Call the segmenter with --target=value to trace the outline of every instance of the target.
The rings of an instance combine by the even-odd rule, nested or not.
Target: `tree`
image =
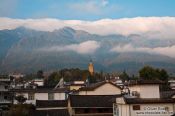
[[[122,74],[119,75],[119,76],[122,80],[123,82],[127,80],[129,80],[129,75],[125,72],[127,71],[123,71]]]
[[[47,86],[56,86],[56,85],[62,77],[60,73],[61,72],[54,72],[52,73],[51,73],[45,83]]]
[[[15,100],[17,100],[19,104],[22,104],[28,99],[26,98],[22,95],[19,95],[15,97]]]
[[[159,79],[163,81],[168,81],[169,76],[166,70],[162,69],[161,69],[159,73],[160,73],[160,75]]]
[[[139,72],[140,78],[144,80],[154,80],[157,75],[155,69],[149,66],[146,66],[142,68]]]
[[[35,110],[35,106],[31,104],[14,104],[16,105],[12,105],[10,108],[10,109],[6,115],[9,116],[31,116],[32,112],[36,111]]]
[[[42,79],[44,78],[43,73],[42,69],[41,71],[40,69],[37,73],[37,78]]]
[[[169,76],[166,70],[162,69],[155,68],[148,66],[146,66],[142,68],[139,72],[140,78],[144,80],[160,80],[166,82],[168,81]]]

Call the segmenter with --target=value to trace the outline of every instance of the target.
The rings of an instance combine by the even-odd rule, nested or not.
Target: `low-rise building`
[[[93,84],[92,84],[88,86],[80,88],[78,94],[81,95],[120,95],[122,90],[123,89],[119,86],[118,86],[115,84],[109,81],[102,81],[104,82],[100,82]]]
[[[11,104],[12,104],[12,100],[13,102],[12,97],[13,99],[13,94],[9,91],[10,87],[11,80],[10,79],[8,76],[2,76],[1,74],[0,81],[0,107],[4,107],[5,106],[6,107]]]
[[[175,80],[173,79],[172,79],[168,81],[170,84],[170,88],[174,90],[175,90]]]
[[[67,95],[68,89],[66,88],[59,88],[55,89],[51,88],[40,88],[38,87],[34,89],[30,88],[31,89],[14,89],[10,91],[13,91],[15,94],[15,96],[23,95],[26,99],[27,97],[26,103],[29,103],[36,104],[36,100],[63,100],[67,99],[68,96]],[[17,102],[14,98],[14,104],[18,103]]]
[[[72,116],[112,116],[113,114],[113,104],[115,101],[116,97],[122,97],[119,95],[70,95],[70,100],[69,98],[70,102],[71,110],[70,109]]]
[[[31,115],[36,116],[70,116],[68,109],[68,101],[66,100],[36,100],[36,110],[31,112],[30,116]]]
[[[159,86],[160,84],[164,84],[160,81],[137,81],[134,83],[130,83],[128,87],[129,91],[128,93],[125,93],[125,95],[119,98],[116,98],[116,102],[113,106],[113,115],[116,116],[169,116],[173,115],[175,106],[175,100],[173,97],[173,95],[164,97],[162,93],[160,93]]]

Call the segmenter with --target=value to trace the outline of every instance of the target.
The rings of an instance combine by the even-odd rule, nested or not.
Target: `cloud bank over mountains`
[[[175,58],[175,53],[174,55],[175,49],[175,45],[166,47],[157,47],[153,48],[145,47],[134,47],[133,45],[129,44],[122,46],[117,46],[111,49],[110,51],[113,52],[123,53],[134,52],[147,53],[152,54],[156,54],[168,56],[174,58]]]
[[[105,19],[94,21],[73,20],[63,20],[47,18],[43,19],[15,19],[3,17],[1,17],[0,20],[0,30],[7,29],[13,29],[21,26],[32,29],[43,31],[53,31],[64,27],[67,26],[77,30],[83,30],[93,34],[105,35],[114,34],[119,34],[127,36],[131,34],[143,34],[147,37],[145,38],[158,39],[166,39],[166,38],[170,39],[174,39],[175,35],[175,17],[140,17],[132,18],[112,19]]]
[[[95,52],[100,46],[100,43],[95,41],[87,41],[83,42],[79,44],[73,44],[62,46],[55,46],[46,48],[42,48],[38,50],[40,51],[47,52],[58,52],[71,51],[75,52],[79,54],[91,54]]]
[[[48,31],[52,32],[52,31],[60,29],[64,27],[70,27],[77,30],[83,30],[88,32],[92,34],[104,35],[115,34],[120,34],[126,36],[133,34],[137,34],[141,35],[141,39],[159,39],[159,41],[167,39],[175,40],[175,17],[138,17],[134,18],[112,19],[105,19],[94,21],[71,20],[47,19],[20,19],[4,18],[0,18],[0,30],[9,29],[14,29],[21,26],[32,29],[42,31]],[[175,46],[174,44],[170,46],[159,46],[155,47],[135,46],[134,44],[130,43],[130,44],[111,46],[111,48],[108,52],[116,53],[116,52],[120,53],[129,52],[141,52],[151,54],[156,54],[168,56],[174,58],[175,58]],[[73,44],[61,46],[54,46],[47,48],[43,48],[39,49],[40,51],[49,52],[53,52],[71,51],[75,52],[79,54],[91,54],[95,53],[97,49],[101,48],[101,43],[96,41],[88,40],[78,44]],[[137,41],[141,41],[139,40],[134,40]],[[133,38],[136,39],[138,38]]]

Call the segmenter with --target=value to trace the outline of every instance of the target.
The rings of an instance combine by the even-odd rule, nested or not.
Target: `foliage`
[[[62,76],[61,76],[60,72],[54,72],[50,74],[48,78],[45,82],[45,85],[50,86],[54,86],[58,83]]]
[[[18,104],[16,105],[12,105],[12,106],[8,112],[7,116],[30,116],[30,112],[31,112],[35,110],[35,106],[31,104]]]
[[[49,75],[47,80],[45,82],[46,85],[49,86],[54,86],[58,83],[61,78],[64,78],[64,81],[68,82],[75,81],[85,81],[88,77],[90,80],[90,81],[94,82],[98,81],[103,80],[102,71],[101,73],[95,72],[93,76],[90,76],[89,71],[87,70],[81,70],[77,68],[74,68],[70,69],[63,69],[59,71],[53,72]]]
[[[125,72],[127,71],[123,71],[122,74],[119,75],[119,77],[123,80],[121,81],[129,80],[129,75]]]
[[[40,69],[37,73],[37,78],[42,79],[44,78],[43,73],[42,69],[41,71]]]
[[[148,66],[146,66],[142,68],[139,72],[140,78],[146,80],[161,80],[166,82],[167,81],[168,81],[169,76],[166,70],[162,69],[155,68]]]
[[[15,97],[15,100],[17,100],[19,104],[22,104],[28,99],[26,98],[22,95],[19,95]]]

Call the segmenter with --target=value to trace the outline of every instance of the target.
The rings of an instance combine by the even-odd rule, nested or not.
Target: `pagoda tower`
[[[92,60],[91,59],[88,67],[88,68],[90,75],[93,76],[94,72],[94,68]]]

